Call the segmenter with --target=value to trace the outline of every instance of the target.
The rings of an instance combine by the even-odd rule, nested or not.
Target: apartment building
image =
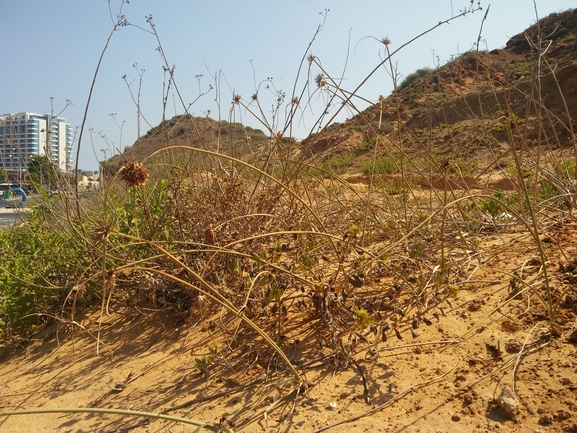
[[[16,114],[7,114],[0,116],[0,168],[4,169],[11,180],[24,181],[27,166],[30,158],[35,155],[45,155],[62,171],[67,171],[71,168],[72,162],[71,156],[73,140],[73,133],[70,126],[64,118],[51,115],[43,115],[28,112]]]

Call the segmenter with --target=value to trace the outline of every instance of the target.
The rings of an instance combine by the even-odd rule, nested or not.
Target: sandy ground
[[[511,293],[513,271],[522,269],[521,277],[528,285],[540,270],[531,260],[534,255],[528,235],[489,233],[483,238],[481,265],[471,281],[461,285],[457,297],[430,316],[428,321],[402,328],[399,337],[391,332],[386,341],[368,333],[348,359],[334,357],[329,349],[309,350],[318,345],[314,315],[286,330],[283,348],[308,384],[297,392],[284,364],[271,356],[270,350],[251,351],[251,342],[239,344],[234,348],[213,324],[224,317],[176,325],[156,311],[130,307],[118,299],[103,324],[100,351],[96,355],[97,311],[81,319],[84,328],[68,334],[62,325],[45,328],[32,343],[0,347],[0,411],[39,408],[111,408],[159,413],[198,420],[234,431],[374,432],[577,432],[577,277],[565,257],[576,258],[577,221],[571,218],[550,227],[544,235],[551,255],[550,278],[556,286],[568,290],[558,308],[557,336],[552,339],[544,307],[525,291]],[[0,432],[193,432],[195,427],[165,420],[104,414],[53,413],[0,417]],[[213,365],[199,372],[199,360],[208,359],[212,345],[223,348],[229,343],[229,355],[222,350]]]

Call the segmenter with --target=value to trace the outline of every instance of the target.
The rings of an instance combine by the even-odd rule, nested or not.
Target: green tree
[[[57,184],[57,174],[53,163],[44,155],[35,155],[30,158],[27,168],[30,182],[39,187],[49,187]]]

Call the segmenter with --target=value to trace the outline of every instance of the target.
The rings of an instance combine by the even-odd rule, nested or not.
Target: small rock
[[[522,344],[513,340],[511,340],[506,343],[505,344],[505,348],[508,353],[519,353],[521,350],[523,346]]]
[[[475,300],[471,302],[468,307],[468,310],[472,312],[478,311],[482,308],[483,302],[479,300]]]
[[[544,425],[549,425],[553,423],[553,417],[549,414],[545,414],[541,416],[539,420],[539,424]]]
[[[509,416],[513,418],[519,413],[519,403],[513,392],[506,386],[504,386],[500,395],[497,400],[498,406]]]
[[[472,404],[474,401],[474,397],[471,393],[467,393],[463,395],[463,404],[464,406],[468,406]]]
[[[459,422],[461,420],[461,416],[457,413],[456,413],[452,415],[451,420],[455,422]]]
[[[569,339],[570,342],[577,343],[577,329],[570,334]]]

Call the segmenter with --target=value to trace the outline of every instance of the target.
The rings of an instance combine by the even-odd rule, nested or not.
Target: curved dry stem
[[[265,331],[244,315],[235,305],[222,295],[218,291],[214,286],[203,279],[200,275],[180,261],[171,253],[154,242],[139,239],[133,236],[120,233],[114,233],[114,235],[128,239],[140,241],[145,243],[161,252],[165,257],[175,264],[189,273],[199,283],[201,287],[195,286],[188,281],[183,280],[158,269],[147,269],[148,271],[160,274],[191,289],[197,290],[234,314],[244,321],[264,339],[285,362],[293,374],[299,386],[303,383],[303,379],[284,352]]]
[[[34,408],[36,409],[31,409],[8,411],[1,411],[0,416],[7,416],[24,415],[50,413],[91,413],[110,414],[134,416],[161,419],[182,423],[194,425],[200,428],[204,428],[211,431],[218,432],[223,432],[222,428],[204,423],[199,421],[158,413],[140,411],[116,409],[100,408]]]

